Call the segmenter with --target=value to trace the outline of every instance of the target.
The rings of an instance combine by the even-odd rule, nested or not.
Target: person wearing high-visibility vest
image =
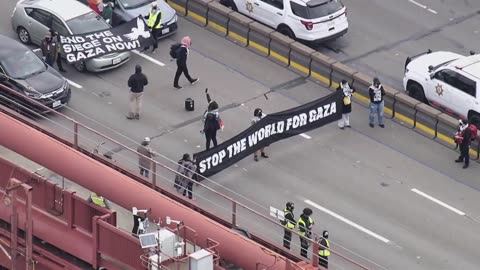
[[[151,10],[150,10],[148,15],[144,17],[144,18],[148,20],[147,25],[150,29],[153,40],[153,46],[152,53],[154,53],[158,47],[158,40],[157,40],[161,32],[160,33],[162,26],[162,14],[158,9],[157,3],[156,2],[152,2]],[[149,48],[149,46],[146,46],[143,51],[147,51]]]
[[[293,212],[294,208],[294,203],[290,202],[286,202],[286,207],[284,210],[284,221],[281,223],[285,226],[284,233],[283,244],[285,248],[290,249],[290,245],[292,236],[292,231],[295,227],[296,223]]]
[[[98,195],[94,192],[92,192],[89,197],[88,200],[88,202],[92,203],[98,206],[103,207],[107,209],[110,209],[110,206],[108,201],[103,197]]]
[[[313,226],[314,222],[313,218],[311,216],[313,212],[310,208],[304,208],[302,213],[297,223],[299,235],[300,235],[301,249],[300,255],[308,259],[307,255],[309,246],[309,243],[307,239],[310,239],[312,234],[311,230]]]
[[[328,258],[330,255],[330,244],[328,238],[329,234],[328,231],[324,230],[322,235],[324,236],[320,239],[319,246],[318,254],[319,256],[319,265],[325,268],[326,269],[328,269]]]

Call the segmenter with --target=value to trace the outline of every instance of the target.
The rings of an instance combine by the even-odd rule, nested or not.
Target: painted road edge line
[[[353,227],[385,243],[390,243],[390,240],[386,239],[386,238],[379,235],[345,218],[323,207],[309,200],[305,200],[304,202],[336,218]]]
[[[158,65],[163,67],[164,65],[165,67],[165,64],[147,55],[142,53],[137,50],[132,50],[132,52],[152,62]]]
[[[298,135],[300,135],[300,136],[306,139],[311,139],[312,137],[304,133],[302,133]]]
[[[65,78],[68,82],[69,84],[75,87],[80,89],[83,88],[82,86],[66,78]]]
[[[462,216],[464,216],[467,214],[463,212],[441,201],[419,190],[415,188],[413,188],[410,190],[417,194],[434,202],[456,213]]]

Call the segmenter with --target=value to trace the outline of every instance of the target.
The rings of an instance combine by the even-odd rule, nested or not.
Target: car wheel
[[[469,122],[470,123],[478,127],[479,127],[480,123],[480,114],[475,112],[474,112],[470,113],[470,114],[468,118]]]
[[[417,83],[410,83],[407,88],[407,90],[409,94],[409,96],[415,99],[424,103],[428,104],[428,102],[425,96],[425,94],[423,88]]]
[[[86,65],[84,61],[79,61],[74,64],[74,68],[78,71],[84,73],[82,72],[86,72]]]
[[[24,44],[31,44],[31,38],[28,31],[24,28],[23,27],[19,27],[17,31],[18,36],[20,41]]]
[[[294,40],[295,39],[295,35],[292,30],[288,27],[286,26],[283,26],[279,27],[278,31],[282,34],[289,37],[290,38]]]

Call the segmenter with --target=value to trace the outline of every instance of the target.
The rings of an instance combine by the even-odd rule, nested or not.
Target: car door
[[[33,43],[39,45],[51,27],[52,21],[52,17],[50,13],[44,10],[36,8],[27,8],[26,11],[28,16],[26,28],[30,35]]]
[[[255,11],[255,18],[260,21],[274,28],[276,28],[283,20],[284,9],[284,5],[283,0],[253,0],[254,7]]]
[[[454,81],[453,83],[458,96],[456,99],[452,100],[452,104],[454,107],[456,112],[461,115],[467,117],[469,109],[478,108],[478,102],[476,98],[477,93],[476,92],[476,88],[477,88],[475,80],[471,79],[464,75],[460,73],[456,72]]]
[[[461,108],[466,105],[459,105],[466,99],[456,87],[458,83],[456,77],[458,73],[452,70],[448,69],[444,69],[435,73],[432,79],[432,83],[429,87],[433,88],[428,92],[433,93],[430,99],[435,107],[439,105],[442,107],[452,111],[455,113],[460,114]]]

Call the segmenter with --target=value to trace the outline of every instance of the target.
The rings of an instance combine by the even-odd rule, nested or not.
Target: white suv
[[[414,57],[408,57],[405,66],[405,75],[403,81],[405,90],[408,91],[410,96],[463,119],[467,119],[476,124],[480,124],[480,99],[479,95],[480,73],[480,55],[472,53],[469,57],[450,52],[433,52],[429,51]]]
[[[250,17],[271,27],[283,34],[293,39],[311,42],[317,42],[337,38],[345,34],[348,29],[348,24],[346,8],[340,0],[220,0],[221,3],[232,8],[232,9]]]

